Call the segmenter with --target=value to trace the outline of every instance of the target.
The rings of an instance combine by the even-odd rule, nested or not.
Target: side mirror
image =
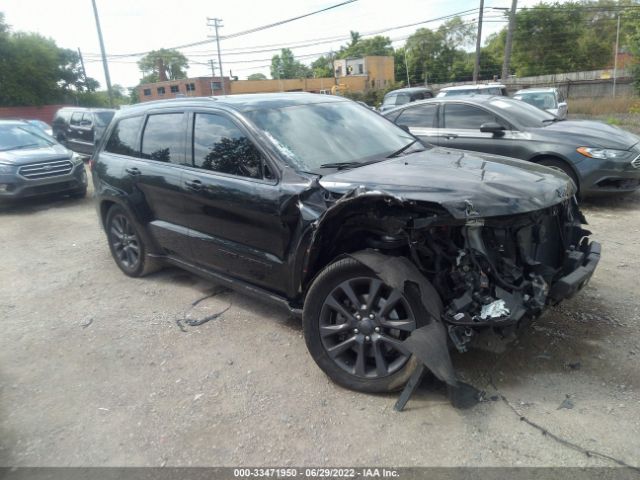
[[[504,135],[504,131],[506,130],[506,127],[497,123],[493,122],[488,122],[480,125],[480,131],[484,133],[491,133],[495,136],[500,136]]]
[[[410,131],[409,126],[402,124],[398,125],[399,127],[408,133],[410,133]]]

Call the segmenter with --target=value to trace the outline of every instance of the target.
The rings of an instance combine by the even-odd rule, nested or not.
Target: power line
[[[477,12],[479,8],[474,8],[416,22],[363,32],[360,37],[366,37],[404,28],[407,28],[457,17],[467,16]],[[278,44],[244,47],[240,47],[236,49],[224,49],[225,53],[240,50],[246,50],[264,47],[276,47],[273,51],[283,48],[298,48],[294,45],[299,42],[295,42],[290,44]],[[313,40],[301,40],[300,42],[311,42],[312,45],[318,45],[322,43],[330,43],[334,41],[346,40],[350,39],[350,36],[334,36],[320,38]],[[138,52],[140,53],[122,54],[114,54],[108,56],[111,58],[120,58],[142,56],[150,52]],[[176,47],[172,49],[181,49],[213,42],[215,40],[207,40]],[[197,53],[206,56],[212,55],[213,51],[202,51]],[[220,36],[221,41],[232,36]],[[97,55],[89,52],[88,56]],[[250,51],[241,53],[253,53]]]
[[[338,7],[358,1],[359,0],[347,0],[340,3],[315,11],[295,17],[294,17],[270,24],[257,27],[252,29],[221,37],[222,40],[236,37],[252,33],[284,24],[303,18],[327,11]],[[208,39],[168,48],[177,50],[213,42]],[[151,52],[149,51],[143,51],[145,52],[140,52],[124,54],[112,54],[111,57],[121,57],[142,56]]]

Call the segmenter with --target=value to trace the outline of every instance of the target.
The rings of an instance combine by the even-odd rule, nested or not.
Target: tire
[[[418,365],[418,361],[406,351],[396,350],[393,345],[397,345],[409,336],[413,329],[423,326],[428,316],[421,302],[419,288],[408,288],[405,293],[390,288],[371,270],[352,258],[344,258],[326,267],[314,280],[307,295],[303,311],[303,329],[308,350],[319,367],[337,384],[356,391],[371,393],[392,392],[402,388]],[[397,299],[386,313],[385,304],[392,298]],[[356,308],[349,298],[355,299],[359,304]],[[390,328],[391,324],[402,328]]]
[[[131,218],[121,207],[114,205],[109,209],[106,219],[105,228],[108,242],[111,253],[118,267],[127,275],[133,277],[142,277],[157,270],[160,267],[158,261],[147,256],[147,249],[139,232]]]
[[[546,166],[553,169],[561,171],[567,175],[571,179],[575,185],[577,189],[577,195],[579,192],[580,185],[577,176],[568,164],[561,160],[553,158],[545,158],[537,162],[541,165]]]

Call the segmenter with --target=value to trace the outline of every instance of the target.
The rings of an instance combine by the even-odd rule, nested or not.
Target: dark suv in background
[[[586,284],[598,263],[600,247],[580,225],[584,220],[574,199],[575,188],[567,177],[551,169],[521,161],[423,146],[416,138],[379,115],[351,101],[335,96],[296,93],[242,95],[149,102],[118,111],[91,162],[98,211],[114,261],[125,274],[136,277],[151,271],[158,262],[171,264],[283,305],[302,315],[306,345],[317,364],[337,383],[361,391],[387,391],[401,389],[419,363],[412,346],[421,342],[412,334],[419,329],[429,342],[419,359],[442,379],[454,382],[446,341],[463,352],[480,333],[505,335],[543,312],[545,306],[573,295]]]
[[[432,90],[425,87],[409,87],[391,91],[386,94],[379,109],[382,112],[396,107],[402,105],[420,100],[428,99],[434,97]]]
[[[92,109],[77,107],[65,107],[56,112],[52,125],[53,137],[68,148],[78,153],[89,155],[93,153],[95,144],[101,137],[116,112],[112,109]]]

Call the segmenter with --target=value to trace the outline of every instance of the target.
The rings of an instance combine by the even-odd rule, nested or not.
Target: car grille
[[[640,168],[640,155],[638,155],[635,159],[631,161],[631,165],[635,168]]]
[[[37,179],[60,176],[69,174],[73,168],[73,164],[68,160],[55,160],[53,161],[42,162],[25,165],[20,167],[18,173],[25,178],[30,179]]]

